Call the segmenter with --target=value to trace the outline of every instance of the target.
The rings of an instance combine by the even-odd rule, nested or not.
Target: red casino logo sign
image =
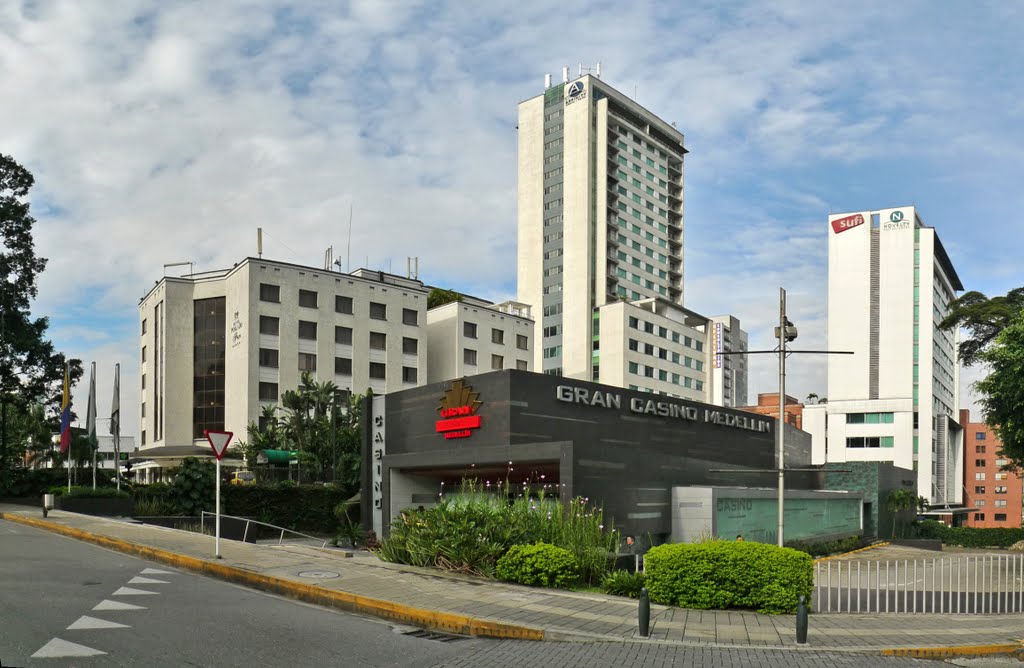
[[[861,225],[865,222],[863,215],[859,214],[853,215],[837,219],[830,222],[835,233],[840,233]]]
[[[441,419],[435,422],[435,431],[444,435],[445,439],[465,438],[471,436],[473,431],[481,426],[481,416],[476,413],[482,402],[478,401],[479,394],[473,391],[472,387],[465,383],[464,379],[459,379],[452,382],[450,389],[442,397],[438,408]]]

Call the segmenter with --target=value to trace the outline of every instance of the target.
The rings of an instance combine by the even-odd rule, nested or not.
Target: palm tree
[[[889,492],[886,502],[886,508],[892,515],[893,526],[892,531],[892,537],[896,537],[895,532],[898,514],[910,510],[915,509],[919,507],[919,497],[910,490],[902,489],[895,489]]]

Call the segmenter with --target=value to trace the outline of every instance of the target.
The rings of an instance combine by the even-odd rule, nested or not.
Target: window
[[[974,520],[977,521],[984,521],[985,519],[985,514],[983,513],[975,513],[974,516]]]
[[[983,507],[986,505],[986,501],[983,499],[976,499],[974,502],[975,507]]]
[[[318,294],[314,291],[305,290],[299,289],[299,307],[317,308]]]
[[[418,355],[418,339],[407,337],[403,337],[402,342],[403,348],[402,353],[408,355]]]
[[[984,472],[976,472],[975,476],[975,480],[982,480],[980,481],[986,480],[986,473]]]
[[[375,350],[386,350],[386,333],[376,332],[369,332],[369,348]]]
[[[142,362],[146,362],[147,354],[147,350],[146,346],[143,346],[141,350],[141,360]]]
[[[995,480],[1007,480],[1008,478],[1008,473],[1006,472],[998,472],[996,473],[995,474]]]
[[[995,465],[999,467],[1003,467],[1007,466],[1008,462],[1008,460],[1004,458],[999,458],[995,460]]]
[[[259,330],[260,334],[274,335],[275,336],[279,335],[279,318],[275,317],[261,315],[259,321]]]
[[[996,494],[1007,494],[1008,487],[1006,486],[996,486],[994,490]]]
[[[412,367],[402,366],[402,381],[405,383],[417,383],[418,372],[416,367]]]
[[[279,366],[279,351],[275,349],[259,348],[259,366],[263,367],[278,368]]]
[[[404,325],[418,326],[418,311],[411,309],[403,308],[402,315],[402,319]]]
[[[985,467],[986,465],[986,460],[984,459],[976,459],[975,462],[975,466],[978,467]]]
[[[335,357],[335,374],[340,375],[345,375],[349,376],[352,375],[352,362],[351,358],[339,357]]]
[[[352,345],[353,332],[352,328],[340,326],[335,326],[335,344]]]
[[[976,453],[982,453],[982,454],[986,452],[986,446],[982,445],[977,445],[976,448]]]
[[[499,355],[491,355],[491,366],[492,370],[500,370],[504,368],[503,356]]]
[[[1004,498],[1000,500],[995,500],[993,505],[996,507],[1000,507],[1004,508],[1007,506],[1007,502]]]
[[[387,309],[385,304],[371,302],[369,305],[369,318],[377,320],[386,320],[387,318],[386,313]]]
[[[353,314],[353,301],[351,297],[343,296],[336,296],[335,301],[335,312],[342,314]]]
[[[145,418],[146,416],[146,405],[144,401],[142,404],[141,402],[141,417]]]
[[[146,432],[144,429],[141,433],[141,445],[145,445],[147,441],[146,440]]]
[[[504,331],[496,328],[492,328],[492,343],[500,345],[504,345]]]
[[[477,338],[477,326],[475,323],[465,322],[464,325],[464,335],[466,338],[475,339]]]
[[[386,366],[384,363],[374,362],[370,362],[369,367],[369,377],[375,379],[386,379]]]
[[[259,382],[259,401],[277,401],[278,397],[278,384],[269,382]]]
[[[516,365],[517,370],[524,371],[528,371],[528,362],[523,360],[517,360]]]
[[[280,286],[277,285],[261,283],[260,286],[260,301],[276,303],[280,303]]]
[[[142,374],[141,379],[141,389],[145,390],[146,388],[146,374]]]
[[[978,440],[986,440],[987,436],[988,435],[984,432],[976,432],[975,435],[975,439]]]
[[[477,365],[477,351],[472,349],[464,349],[464,364],[469,365]]]
[[[298,367],[299,371],[305,371],[316,372],[316,355],[311,353],[300,353],[298,355]]]
[[[141,325],[141,334],[144,335],[147,333],[147,320],[143,318]]]
[[[300,320],[298,324],[298,338],[306,340],[317,340],[317,322],[303,321]]]
[[[995,513],[994,516],[994,521],[1006,521],[1007,517],[1008,516],[1004,513]]]
[[[974,491],[975,494],[985,494],[986,492],[986,487],[984,486],[975,486]]]

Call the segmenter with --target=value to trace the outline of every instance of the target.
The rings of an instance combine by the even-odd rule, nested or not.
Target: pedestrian
[[[744,540],[741,534],[738,534],[736,537],[736,541],[739,542],[743,542]]]

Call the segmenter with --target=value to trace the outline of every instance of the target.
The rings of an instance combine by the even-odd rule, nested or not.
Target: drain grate
[[[441,642],[450,642],[468,639],[466,637],[439,632],[419,629],[403,632],[402,635]]]

